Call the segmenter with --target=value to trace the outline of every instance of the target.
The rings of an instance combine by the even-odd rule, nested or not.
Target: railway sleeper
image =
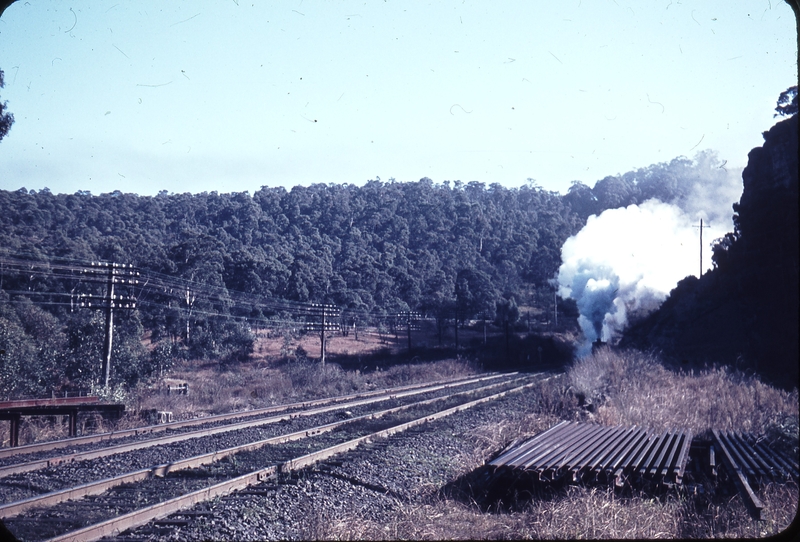
[[[183,510],[185,511],[176,512],[174,515],[178,516],[189,517],[213,517],[214,515],[213,511],[209,510]]]
[[[278,490],[280,486],[275,484],[265,485],[259,484],[258,486],[254,486],[244,490],[241,490],[231,495],[239,495],[246,496],[253,495],[260,496],[269,495]]]

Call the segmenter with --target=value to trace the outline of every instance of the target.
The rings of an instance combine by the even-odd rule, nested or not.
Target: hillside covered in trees
[[[95,196],[86,192],[54,194],[47,190],[0,191],[0,348],[3,358],[0,397],[47,394],[62,388],[86,388],[97,383],[103,338],[102,312],[77,308],[77,295],[103,295],[103,282],[89,280],[84,272],[93,260],[136,266],[140,283],[117,291],[138,298],[137,310],[120,311],[114,322],[115,382],[132,383],[169,363],[175,357],[241,360],[253,350],[252,323],[276,324],[290,321],[300,303],[328,303],[365,318],[412,310],[438,318],[443,325],[478,317],[493,318],[510,303],[535,305],[542,296],[552,300],[551,279],[557,274],[563,242],[582,228],[590,214],[656,197],[666,202],[686,197],[686,184],[719,169],[719,159],[707,152],[603,179],[592,188],[576,182],[566,195],[546,191],[532,183],[517,189],[479,183],[435,183],[427,178],[414,183],[370,181],[363,186],[323,184],[287,189],[264,187],[254,193],[159,194],[153,197],[113,192]],[[146,336],[151,348],[144,348],[141,338]]]

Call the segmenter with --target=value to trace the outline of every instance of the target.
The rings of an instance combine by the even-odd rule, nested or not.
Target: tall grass
[[[697,372],[676,372],[664,368],[655,356],[635,351],[617,351],[602,349],[597,353],[575,362],[567,373],[575,392],[582,394],[596,406],[591,420],[606,425],[636,425],[661,430],[668,428],[689,428],[696,434],[708,434],[711,429],[760,433],[782,434],[797,439],[798,425],[798,389],[791,392],[780,390],[763,383],[757,378],[723,367],[711,368]]]
[[[557,499],[533,501],[522,511],[506,513],[487,513],[474,504],[438,497],[422,503],[395,502],[392,521],[374,521],[368,511],[357,511],[334,517],[326,513],[311,514],[302,535],[309,539],[348,540],[399,540],[550,539],[570,540],[587,539],[652,539],[761,538],[779,534],[787,527],[795,515],[782,499],[792,500],[792,492],[797,493],[797,486],[774,485],[761,492],[769,511],[766,521],[753,521],[736,495],[701,510],[697,509],[694,498],[677,493],[658,499],[642,493],[620,498],[611,488],[589,488],[570,485]]]
[[[126,403],[132,413],[150,409],[171,411],[177,419],[185,419],[206,415],[253,409],[277,404],[352,393],[412,383],[422,383],[445,378],[463,376],[476,373],[478,368],[468,362],[456,360],[393,366],[387,369],[372,372],[344,371],[337,364],[329,363],[323,367],[318,361],[300,360],[266,366],[260,363],[243,363],[231,366],[184,364],[175,368],[169,376],[188,383],[189,391],[187,395],[167,395],[163,381],[155,381],[139,387],[129,394]]]

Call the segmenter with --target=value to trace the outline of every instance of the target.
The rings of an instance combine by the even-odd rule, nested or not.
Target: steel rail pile
[[[791,479],[798,480],[798,463],[796,458],[790,459],[767,447],[752,435],[742,435],[738,433],[712,430],[714,437],[710,453],[714,453],[714,448],[720,451],[723,463],[738,489],[753,517],[757,519],[763,519],[763,504],[753,491],[748,480],[758,481],[765,478],[778,481]]]
[[[615,485],[622,486],[627,479],[637,477],[669,485],[681,483],[693,434],[689,431],[665,431],[660,434],[636,427],[608,427],[591,424],[564,421],[537,436],[518,445],[514,445],[488,464],[495,474],[511,473],[531,475],[534,480],[545,481],[565,480],[570,481],[614,480]]]

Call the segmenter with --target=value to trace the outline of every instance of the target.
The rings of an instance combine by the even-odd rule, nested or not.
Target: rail
[[[272,406],[246,411],[241,411],[172,422],[163,424],[157,424],[135,428],[70,438],[9,448],[0,448],[0,458],[52,450],[60,448],[95,443],[151,433],[161,432],[210,423],[217,423],[235,419],[259,416],[296,409],[308,408],[312,406],[328,404],[359,398],[365,398],[434,385],[462,385],[494,379],[518,373],[494,373],[478,377],[472,375],[455,379],[443,379],[423,384],[413,384],[339,396]]]
[[[275,464],[159,503],[74,531],[50,539],[50,542],[89,541],[116,534],[128,529],[134,528],[191,506],[200,502],[223,496],[235,491],[263,481],[279,472],[286,472],[299,469],[331,457],[354,449],[359,446],[453,414],[531,387],[541,382],[535,381],[481,398],[375,432],[308,454]]]
[[[685,470],[692,437],[691,431],[665,431],[659,435],[638,427],[608,427],[591,424],[564,421],[531,439],[512,446],[488,464],[497,474],[510,471],[523,472],[541,481],[552,481],[566,477],[570,481],[597,479],[613,479],[616,485],[621,486],[629,477],[636,476],[650,479],[667,484],[680,484]]]
[[[484,392],[505,385],[514,384],[529,377],[521,377],[510,381],[506,381],[450,395],[420,401],[318,426],[241,445],[151,467],[109,478],[3,505],[0,505],[0,519],[14,516],[32,508],[52,505],[90,495],[96,495],[121,484],[132,483],[154,476],[164,476],[172,472],[207,465],[243,451],[252,451],[268,445],[280,444],[332,431],[347,424],[351,424],[363,420],[373,419],[457,397],[464,397]]]
[[[403,391],[392,391],[362,399],[345,402],[339,402],[305,410],[274,416],[253,421],[246,421],[185,433],[140,441],[94,450],[63,455],[56,457],[8,465],[0,468],[0,478],[44,468],[63,463],[100,458],[115,454],[128,452],[149,447],[165,445],[201,437],[206,437],[237,430],[265,425],[278,423],[300,417],[311,416],[337,410],[359,406],[446,389],[483,380],[474,378],[474,380],[460,381],[455,384],[447,383],[414,388]]]

